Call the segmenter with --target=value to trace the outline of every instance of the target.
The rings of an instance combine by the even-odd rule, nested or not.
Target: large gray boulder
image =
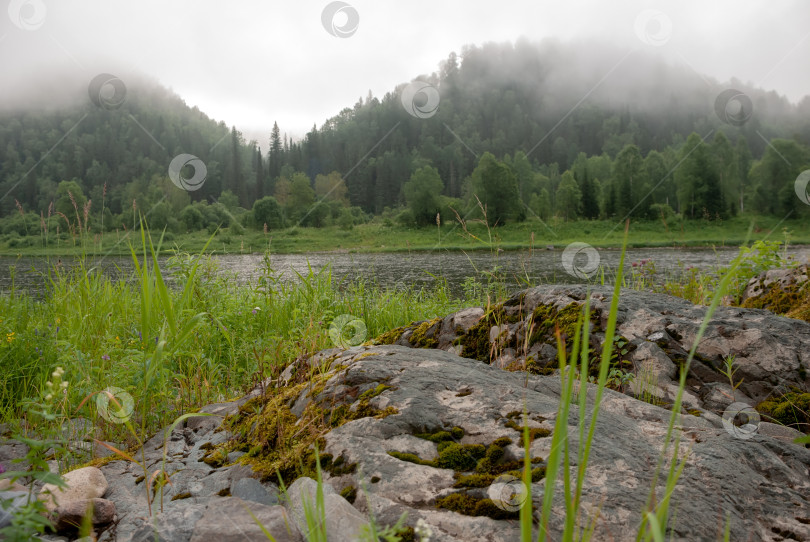
[[[101,541],[192,541],[262,537],[248,509],[280,540],[309,539],[302,503],[314,501],[316,482],[304,475],[295,479],[295,464],[307,464],[317,443],[321,456],[329,540],[353,540],[371,517],[378,526],[394,525],[405,513],[408,537],[416,527],[430,529],[433,541],[518,540],[517,509],[531,502],[535,518],[533,539],[537,539],[537,519],[545,491],[545,473],[560,404],[561,387],[553,337],[556,324],[567,341],[588,289],[582,286],[546,287],[524,291],[491,310],[472,309],[392,331],[365,346],[324,351],[288,367],[278,381],[267,382],[240,400],[204,408],[216,416],[190,419],[170,433],[162,430],[134,454],[150,471],[165,467],[171,482],[148,504],[141,468],[121,460],[100,467],[110,486],[104,497],[116,503],[116,523],[101,534]],[[634,540],[651,492],[658,503],[667,492],[663,481],[675,448],[685,467],[671,497],[667,540],[719,540],[728,520],[733,540],[810,540],[810,450],[794,442],[797,430],[753,419],[739,427],[720,418],[726,410],[742,403],[753,405],[792,386],[806,390],[809,362],[810,324],[757,310],[720,308],[712,320],[688,374],[684,405],[668,442],[666,436],[679,373],[706,309],[675,298],[637,292],[622,292],[615,364],[636,375],[635,383],[603,392],[578,514],[582,525],[594,521],[596,540]],[[576,477],[580,426],[593,418],[595,387],[587,384],[585,412],[572,402],[566,419],[572,479]],[[285,471],[287,494],[280,494],[268,457],[280,450],[267,445],[267,427],[286,436],[277,442],[301,444]],[[591,346],[597,350],[603,339],[612,291],[591,287]],[[522,427],[525,410],[533,439],[529,448],[533,477],[530,500],[518,476],[523,463]],[[565,515],[562,478],[554,487],[549,539],[560,539]],[[735,389],[718,370],[727,355],[735,355]],[[330,368],[310,382],[309,367]],[[664,474],[653,488],[654,474],[659,463]]]

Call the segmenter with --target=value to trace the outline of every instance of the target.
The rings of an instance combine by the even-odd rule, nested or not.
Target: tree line
[[[810,168],[810,98],[795,105],[774,93],[738,86],[752,98],[755,115],[741,127],[722,123],[711,104],[719,88],[711,90],[697,74],[687,75],[646,57],[634,61],[635,78],[617,77],[614,87],[604,84],[577,107],[572,108],[592,83],[570,70],[580,62],[577,50],[520,41],[514,44],[490,44],[450,54],[437,72],[419,78],[435,88],[441,97],[436,115],[416,119],[402,106],[402,86],[378,99],[370,94],[293,142],[274,124],[265,156],[256,141],[246,141],[237,129],[215,121],[162,87],[133,85],[123,106],[111,111],[87,104],[66,110],[0,112],[0,233],[20,235],[54,219],[62,230],[83,227],[94,231],[135,227],[138,212],[149,213],[150,225],[181,231],[227,226],[275,229],[296,224],[319,227],[335,223],[348,228],[375,215],[395,216],[403,224],[432,224],[439,216],[474,215],[484,209],[493,225],[535,217],[542,219],[651,218],[676,213],[688,218],[721,218],[745,211],[784,216],[808,211],[795,195],[792,182],[801,171]],[[201,189],[189,192],[176,188],[167,177],[167,164],[179,153],[194,154],[206,164],[207,176]]]

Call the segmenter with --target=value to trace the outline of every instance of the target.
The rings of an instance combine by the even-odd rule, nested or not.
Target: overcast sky
[[[51,93],[66,70],[88,81],[101,72],[127,74],[140,71],[152,76],[213,118],[237,125],[248,138],[258,139],[264,148],[274,119],[287,134],[299,136],[372,91],[376,97],[417,76],[435,71],[451,50],[459,53],[465,44],[481,44],[488,41],[514,41],[522,35],[536,42],[548,37],[562,40],[605,39],[621,47],[643,49],[724,81],[734,77],[780,93],[795,102],[810,91],[810,2],[801,0],[743,1],[571,1],[351,0],[332,17],[322,17],[329,0],[282,1],[144,0],[12,0],[0,18],[0,96],[7,105],[19,94],[32,94],[32,85]]]

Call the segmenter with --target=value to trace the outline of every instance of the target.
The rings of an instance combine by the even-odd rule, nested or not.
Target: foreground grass
[[[293,227],[266,233],[250,230],[240,234],[227,228],[217,231],[208,248],[209,252],[218,254],[263,253],[268,250],[278,254],[334,251],[357,252],[386,252],[501,248],[508,250],[551,245],[560,249],[575,241],[586,242],[593,246],[622,247],[624,229],[614,221],[541,222],[537,219],[490,229],[471,220],[466,223],[467,231],[457,222],[448,222],[439,227],[410,228],[385,222],[378,217],[371,222],[345,230],[335,226],[322,228]],[[627,238],[627,247],[740,246],[745,240],[780,239],[787,230],[793,243],[810,244],[810,224],[805,220],[780,220],[774,217],[744,215],[723,221],[688,220],[656,221],[640,221],[632,223]],[[0,255],[49,255],[56,256],[90,254],[129,255],[129,242],[137,242],[138,232],[108,233],[73,239],[67,237],[57,242],[52,236],[47,247],[40,235],[22,238],[0,235]],[[209,233],[203,231],[185,234],[167,234],[166,251],[175,246],[188,253],[199,253],[211,238]],[[753,223],[753,230],[748,238],[748,231]]]
[[[53,268],[41,279],[49,286],[43,299],[13,291],[0,297],[0,422],[13,422],[26,415],[18,406],[22,398],[38,396],[56,366],[62,366],[70,386],[66,403],[73,409],[65,417],[86,416],[106,430],[108,440],[127,437],[120,426],[106,422],[95,410],[95,402],[83,400],[110,387],[119,387],[134,397],[136,423],[147,433],[156,431],[179,415],[213,402],[234,398],[265,378],[273,377],[296,358],[337,344],[356,344],[392,328],[414,321],[442,316],[466,306],[478,304],[480,300],[451,298],[443,282],[431,290],[386,290],[361,280],[340,289],[327,269],[302,275],[294,282],[281,282],[267,258],[258,281],[243,285],[217,268],[215,259],[178,254],[170,260],[168,268],[161,271],[149,251],[135,254],[139,263],[133,280],[113,280],[80,264],[75,269]],[[338,324],[355,320],[343,327],[343,335],[329,332],[336,319]],[[164,275],[171,274],[177,287],[165,288]]]

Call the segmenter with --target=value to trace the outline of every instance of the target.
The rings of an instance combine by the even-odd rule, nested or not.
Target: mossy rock
[[[485,498],[480,498],[464,493],[453,493],[435,500],[437,508],[447,509],[464,515],[476,517],[483,516],[498,520],[503,519],[519,519],[519,511],[509,511],[499,508],[492,500]]]
[[[740,306],[746,308],[766,309],[776,314],[810,322],[810,283],[805,283],[801,285],[793,284],[784,288],[777,280],[766,287],[760,295],[746,299]]]
[[[237,414],[224,422],[224,426],[234,435],[232,439],[204,456],[204,461],[212,465],[224,463],[229,452],[235,449],[248,449],[247,453],[239,461],[253,468],[264,480],[277,482],[278,474],[287,486],[300,476],[314,477],[316,473],[315,444],[322,450],[325,445],[322,435],[331,429],[360,418],[369,417],[383,418],[398,412],[394,407],[379,409],[371,405],[371,400],[391,387],[379,383],[352,403],[332,404],[322,404],[325,400],[320,397],[327,381],[334,376],[335,370],[315,376],[312,381],[291,385],[275,390],[272,396],[254,399],[242,406]],[[321,467],[328,472],[331,468],[336,476],[352,471],[353,465],[342,464],[340,458],[332,464],[331,457],[326,454],[320,458]],[[290,410],[300,397],[309,397],[310,401],[298,417]]]
[[[803,393],[798,391],[794,391],[777,398],[771,398],[757,405],[756,410],[762,414],[775,421],[794,428],[805,433],[810,433],[810,393]]]

